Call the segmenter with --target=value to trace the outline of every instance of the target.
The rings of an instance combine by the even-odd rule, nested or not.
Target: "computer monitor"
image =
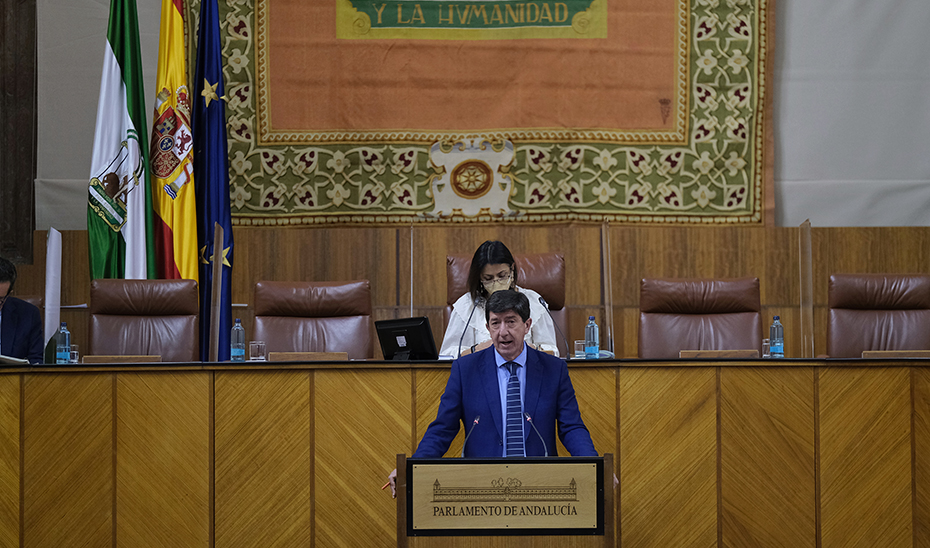
[[[375,325],[382,351],[385,360],[438,360],[438,355],[429,322],[428,317],[408,318],[376,321]]]

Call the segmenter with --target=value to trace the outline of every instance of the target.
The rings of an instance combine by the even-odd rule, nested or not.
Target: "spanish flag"
[[[187,86],[184,38],[183,0],[163,0],[162,4],[155,109],[151,145],[152,201],[155,214],[154,227],[157,273],[159,278],[178,278],[198,280],[197,222],[192,160],[193,138],[191,130],[191,96]]]

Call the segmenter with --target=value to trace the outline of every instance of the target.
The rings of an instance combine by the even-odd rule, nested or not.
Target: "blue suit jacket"
[[[0,318],[0,354],[11,357],[28,359],[32,364],[41,364],[44,360],[44,343],[43,329],[39,310],[33,305],[15,297],[10,297],[4,304]]]
[[[460,423],[470,428],[476,415],[482,417],[465,446],[465,457],[502,457],[503,427],[500,393],[493,346],[482,351],[465,356],[453,362],[448,382],[441,400],[437,418],[429,426],[413,456],[419,458],[438,458],[444,455],[458,432]],[[557,453],[555,431],[558,423],[559,438],[573,456],[597,456],[591,437],[581,418],[566,361],[527,347],[526,378],[524,409],[531,416],[551,455]],[[526,456],[544,456],[544,450],[539,438],[530,426],[526,424],[524,431]]]

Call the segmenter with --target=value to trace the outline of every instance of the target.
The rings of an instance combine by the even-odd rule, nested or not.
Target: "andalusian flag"
[[[162,0],[162,6],[155,109],[150,159],[152,171],[152,197],[156,216],[154,226],[157,272],[159,278],[198,280],[197,226],[192,158],[193,139],[191,131],[191,97],[187,85],[182,0]]]
[[[217,0],[203,0],[201,6],[197,61],[194,85],[193,126],[194,135],[195,175],[197,182],[198,231],[200,244],[201,276],[200,280],[201,298],[200,328],[201,332],[200,349],[203,361],[208,360],[210,335],[212,287],[214,283],[221,283],[220,319],[218,359],[223,362],[230,359],[231,307],[231,273],[233,262],[233,238],[231,220],[223,68]],[[215,222],[224,227],[224,240],[219,248],[214,249]],[[222,261],[221,280],[213,279],[213,261]]]
[[[88,232],[91,278],[125,278],[142,279],[155,277],[154,252],[152,245],[152,214],[151,199],[148,189],[147,134],[136,0],[111,0],[107,37],[92,156],[88,201]]]

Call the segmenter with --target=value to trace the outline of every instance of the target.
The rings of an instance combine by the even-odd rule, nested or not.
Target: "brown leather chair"
[[[859,358],[866,350],[930,350],[930,275],[886,274],[835,274],[830,277],[828,294],[829,314],[827,341],[827,352],[830,357]]]
[[[372,312],[370,284],[368,280],[345,282],[285,282],[261,281],[256,284],[254,300],[255,311],[254,336],[250,339],[265,341],[267,352],[347,352],[350,359],[364,359],[373,357],[371,318]]]
[[[565,306],[565,265],[564,256],[559,253],[540,253],[536,254],[514,254],[519,286],[532,289],[541,295],[547,302],[555,323],[566,337],[568,336],[568,315]],[[444,328],[448,324],[453,304],[468,291],[467,281],[473,255],[457,255],[447,255],[447,306],[444,311]],[[555,334],[561,356],[568,356],[568,351],[560,334]]]
[[[199,312],[197,283],[192,280],[133,280],[99,279],[91,282],[90,302],[89,355],[160,355],[163,362],[188,362],[199,361]]]
[[[40,312],[40,316],[44,323],[44,295],[24,294],[26,295],[16,295],[12,295],[24,301],[37,307]]]
[[[640,358],[653,359],[678,358],[680,350],[744,350],[761,348],[761,303],[758,277],[733,279],[643,279],[641,285],[640,308],[640,323],[638,353]]]

